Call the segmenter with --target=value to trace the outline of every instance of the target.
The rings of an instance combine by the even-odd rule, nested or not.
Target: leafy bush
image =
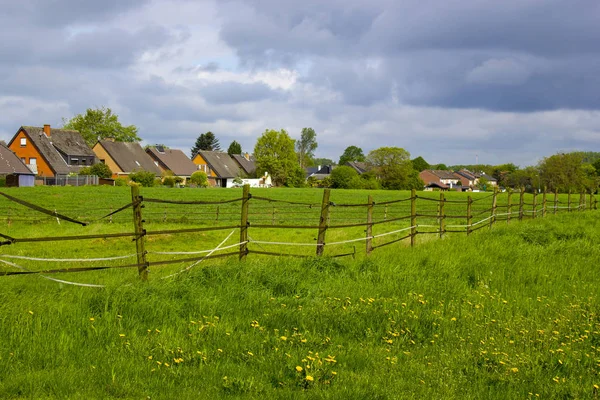
[[[174,187],[175,185],[175,177],[171,176],[167,176],[163,178],[162,183],[165,186],[170,187]]]
[[[80,170],[79,175],[95,175],[101,178],[111,178],[113,174],[111,170],[106,164],[102,163],[98,163],[93,165],[89,167],[85,167]]]
[[[339,166],[331,171],[331,179],[333,188],[347,189],[357,189],[362,187],[358,173],[354,168],[347,166]]]
[[[147,171],[139,171],[130,174],[129,179],[134,182],[139,184],[144,187],[151,187],[155,186],[155,179],[156,177],[154,173]]]
[[[127,186],[128,181],[127,179],[122,177],[119,177],[114,180],[114,185],[117,186]]]
[[[208,178],[206,173],[202,171],[196,171],[191,175],[190,180],[191,183],[200,187],[207,187],[208,185]]]

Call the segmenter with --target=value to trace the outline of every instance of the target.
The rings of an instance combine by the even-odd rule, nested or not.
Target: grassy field
[[[56,275],[63,279],[102,283],[105,289],[68,286],[33,276],[0,276],[0,398],[309,398],[348,399],[442,398],[446,399],[591,398],[600,397],[600,313],[598,261],[600,257],[600,216],[597,211],[550,214],[548,218],[498,224],[470,235],[449,235],[443,240],[422,239],[414,249],[402,243],[380,248],[369,257],[305,259],[250,257],[242,264],[235,259],[209,260],[174,278],[162,279],[186,264],[152,270],[149,282],[140,282],[132,269]],[[128,188],[28,188],[5,192],[88,221],[131,201]],[[24,212],[12,203],[12,220],[0,229],[0,233],[21,237],[131,231],[131,210],[109,223],[103,220],[83,227]],[[3,254],[28,254],[40,257],[95,257],[128,254],[135,248],[130,238],[77,242],[18,243],[0,248]],[[144,211],[148,230],[225,223],[226,210],[235,221],[238,206],[224,207],[217,222],[214,207],[191,207],[180,215],[149,203]],[[147,245],[153,251],[211,248],[230,232],[149,237]],[[141,192],[147,198],[237,198],[241,190],[170,190],[157,188]],[[319,204],[322,191],[298,190],[253,191],[254,195]],[[280,203],[264,203],[272,213],[257,209],[256,218],[272,218],[273,204],[282,209],[276,222],[315,217],[313,208],[285,209]],[[316,232],[264,230],[270,240],[313,240]],[[332,191],[332,200],[338,204],[366,202],[366,191]],[[408,197],[408,193],[372,192],[376,202]],[[49,268],[49,262],[36,262],[30,268]],[[202,219],[209,208],[216,218]],[[465,194],[451,194],[453,199],[464,199]],[[351,219],[340,211],[339,221]]]

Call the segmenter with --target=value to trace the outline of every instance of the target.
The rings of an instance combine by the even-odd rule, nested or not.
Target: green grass
[[[380,248],[369,257],[343,258],[265,258],[250,254],[244,264],[232,259],[205,261],[188,272],[169,279],[159,279],[186,264],[152,269],[149,282],[139,282],[131,269],[56,275],[62,279],[106,284],[105,290],[58,284],[36,276],[0,276],[0,398],[311,398],[346,399],[445,398],[451,399],[594,398],[600,395],[593,385],[600,385],[600,314],[598,262],[600,258],[600,222],[597,211],[565,213],[543,219],[498,224],[470,235],[449,235],[443,240],[423,240],[413,249],[401,243]],[[83,242],[21,243],[2,247],[0,252],[38,256],[87,257],[128,254],[135,248],[130,239],[97,240]],[[44,190],[6,192],[34,202],[59,208],[63,202],[124,205],[130,192],[119,188]],[[131,230],[131,222],[95,223],[84,228],[52,219],[34,224],[15,221],[0,232],[22,237]],[[151,250],[196,249],[219,243],[228,232],[151,237],[147,245]],[[268,191],[263,195],[297,201],[319,202],[322,191]],[[196,196],[196,191],[155,189],[141,192],[146,197]],[[366,199],[366,192],[333,191],[332,201],[354,203]],[[191,226],[191,221],[150,221],[146,229]],[[273,240],[294,240],[300,233],[272,229]],[[374,192],[375,201],[407,197],[406,193]],[[240,196],[239,190],[205,191],[216,198]],[[40,262],[31,268],[55,266]]]

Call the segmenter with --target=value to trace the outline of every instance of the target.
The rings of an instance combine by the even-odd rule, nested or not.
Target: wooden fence
[[[515,220],[544,217],[549,214],[597,209],[597,200],[593,194],[567,194],[567,202],[559,201],[558,193],[533,193],[530,202],[525,202],[525,190],[492,193],[474,198],[469,194],[465,200],[447,199],[445,192],[439,192],[439,199],[412,191],[410,197],[378,202],[368,195],[365,203],[332,203],[329,189],[325,189],[320,204],[284,200],[252,195],[246,184],[240,198],[219,201],[173,200],[142,197],[137,186],[131,187],[131,202],[102,216],[99,220],[108,220],[130,208],[133,212],[133,228],[132,232],[48,237],[13,237],[0,233],[0,246],[15,246],[21,243],[89,240],[93,239],[130,238],[135,242],[135,263],[35,270],[22,267],[9,259],[70,262],[75,259],[46,259],[0,253],[0,262],[17,270],[0,271],[0,276],[32,274],[46,274],[103,270],[113,268],[136,268],[142,280],[148,279],[148,267],[182,263],[197,263],[206,259],[222,257],[234,257],[245,260],[249,254],[268,256],[290,256],[305,257],[326,255],[332,257],[355,256],[356,250],[355,243],[364,242],[364,250],[367,255],[379,248],[408,240],[413,247],[419,235],[434,235],[440,238],[453,233],[471,234],[480,229],[491,228],[498,223],[510,223]],[[224,230],[234,230],[239,230],[239,242],[222,247],[225,242],[213,249],[191,252],[149,252],[147,239],[154,236],[198,233]],[[153,214],[160,214],[160,206],[176,209],[184,207],[216,207],[216,213],[209,224],[178,229],[147,230],[144,216],[148,205],[155,206]],[[314,231],[317,243],[253,240],[250,233],[275,230]],[[89,224],[75,217],[62,214],[0,192],[1,196],[24,207],[60,220],[83,225]],[[119,256],[93,259],[78,259],[77,262],[104,262],[124,259],[128,256]],[[288,251],[294,246],[313,249],[312,253],[299,254]],[[150,260],[150,255],[186,255],[178,258]],[[327,241],[335,230],[346,234]],[[332,252],[338,245],[348,251],[348,246],[352,246],[352,251]],[[287,251],[271,251],[276,246],[283,246]],[[164,221],[168,218],[165,207]],[[307,219],[310,223],[298,223]],[[252,213],[253,205],[258,212]]]

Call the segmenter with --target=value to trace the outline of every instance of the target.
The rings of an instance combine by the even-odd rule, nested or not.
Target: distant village
[[[126,142],[107,138],[99,139],[91,148],[77,130],[52,128],[49,124],[41,127],[21,126],[8,143],[0,142],[0,176],[5,186],[68,185],[126,185],[133,175],[142,172],[151,176],[151,182],[181,186],[193,184],[192,175],[199,171],[205,174],[206,186],[226,188],[237,187],[247,184],[253,187],[270,187],[275,185],[275,180],[271,178],[271,171],[264,171],[258,175],[255,157],[247,152],[236,154],[221,151],[199,150],[190,158],[181,150],[159,145],[142,147],[139,142]],[[532,190],[541,190],[541,170],[530,171],[525,175],[512,164],[507,164],[506,170],[512,167],[513,171],[498,170],[498,174],[464,168],[452,170],[430,166],[421,158],[423,167],[411,169],[414,174],[410,185],[417,190],[460,191],[484,191],[506,186],[527,187]],[[304,179],[301,186],[351,188],[373,188],[386,187],[377,183],[373,186],[345,186],[336,181],[335,170],[341,174],[342,168],[361,178],[360,182],[376,182],[380,171],[365,161],[349,160],[339,165],[319,165],[302,168]],[[591,166],[585,190],[598,188],[598,171]],[[107,167],[108,173],[103,176],[95,176],[86,172],[92,167],[101,164]],[[502,177],[501,183],[495,175]]]

